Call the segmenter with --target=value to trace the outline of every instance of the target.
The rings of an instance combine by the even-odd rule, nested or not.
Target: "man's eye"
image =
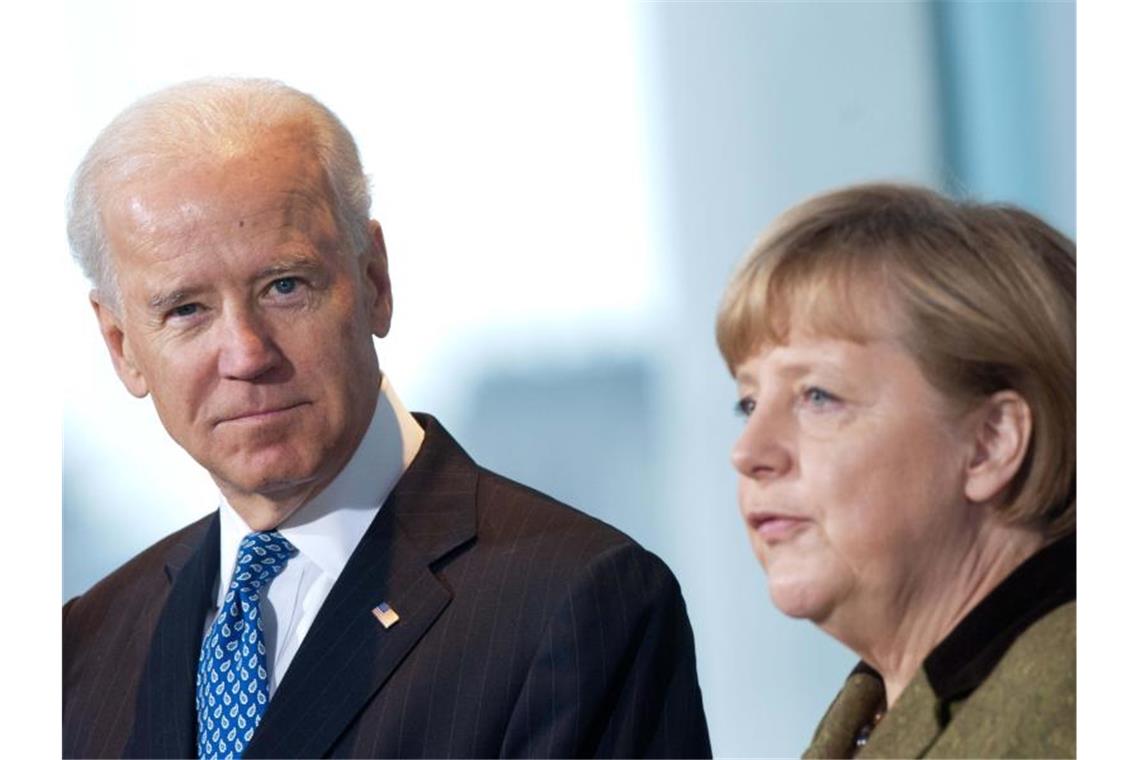
[[[734,405],[734,412],[739,416],[748,418],[755,408],[755,400],[750,397],[745,397],[738,400]]]
[[[199,305],[195,303],[188,303],[177,306],[170,311],[170,315],[174,317],[188,317],[197,313],[199,309]]]
[[[294,277],[284,277],[273,281],[271,287],[275,293],[282,295],[288,295],[294,292],[298,285],[298,280]]]

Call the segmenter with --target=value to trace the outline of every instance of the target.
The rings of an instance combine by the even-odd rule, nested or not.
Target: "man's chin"
[[[269,471],[212,474],[213,479],[229,503],[240,511],[239,504],[255,507],[260,511],[285,512],[290,513],[310,498],[318,484],[318,477],[309,470],[287,469],[274,469]]]

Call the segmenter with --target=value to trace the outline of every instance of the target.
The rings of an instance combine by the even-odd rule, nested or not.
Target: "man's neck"
[[[329,486],[344,469],[361,443],[367,431],[367,425],[355,435],[356,439],[341,460],[329,463],[325,472],[298,482],[273,483],[252,491],[239,488],[233,484],[214,479],[224,498],[252,531],[268,531],[276,528]]]
[[[252,531],[267,531],[275,529],[323,489],[333,478],[325,478],[322,483],[315,480],[300,484],[293,484],[288,487],[266,492],[248,492],[233,488],[222,482],[216,482],[226,500]]]

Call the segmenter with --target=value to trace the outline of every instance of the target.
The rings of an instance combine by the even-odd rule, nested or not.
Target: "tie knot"
[[[231,590],[241,592],[256,592],[283,569],[286,563],[298,550],[277,531],[249,533],[240,544]]]

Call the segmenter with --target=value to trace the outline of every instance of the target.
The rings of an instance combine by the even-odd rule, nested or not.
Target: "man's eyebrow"
[[[147,306],[149,311],[154,312],[164,312],[192,297],[201,290],[197,288],[191,289],[179,289],[164,293],[159,293],[148,299]]]
[[[272,264],[257,271],[251,279],[258,280],[300,272],[316,273],[324,268],[320,261],[307,256],[296,256]]]

